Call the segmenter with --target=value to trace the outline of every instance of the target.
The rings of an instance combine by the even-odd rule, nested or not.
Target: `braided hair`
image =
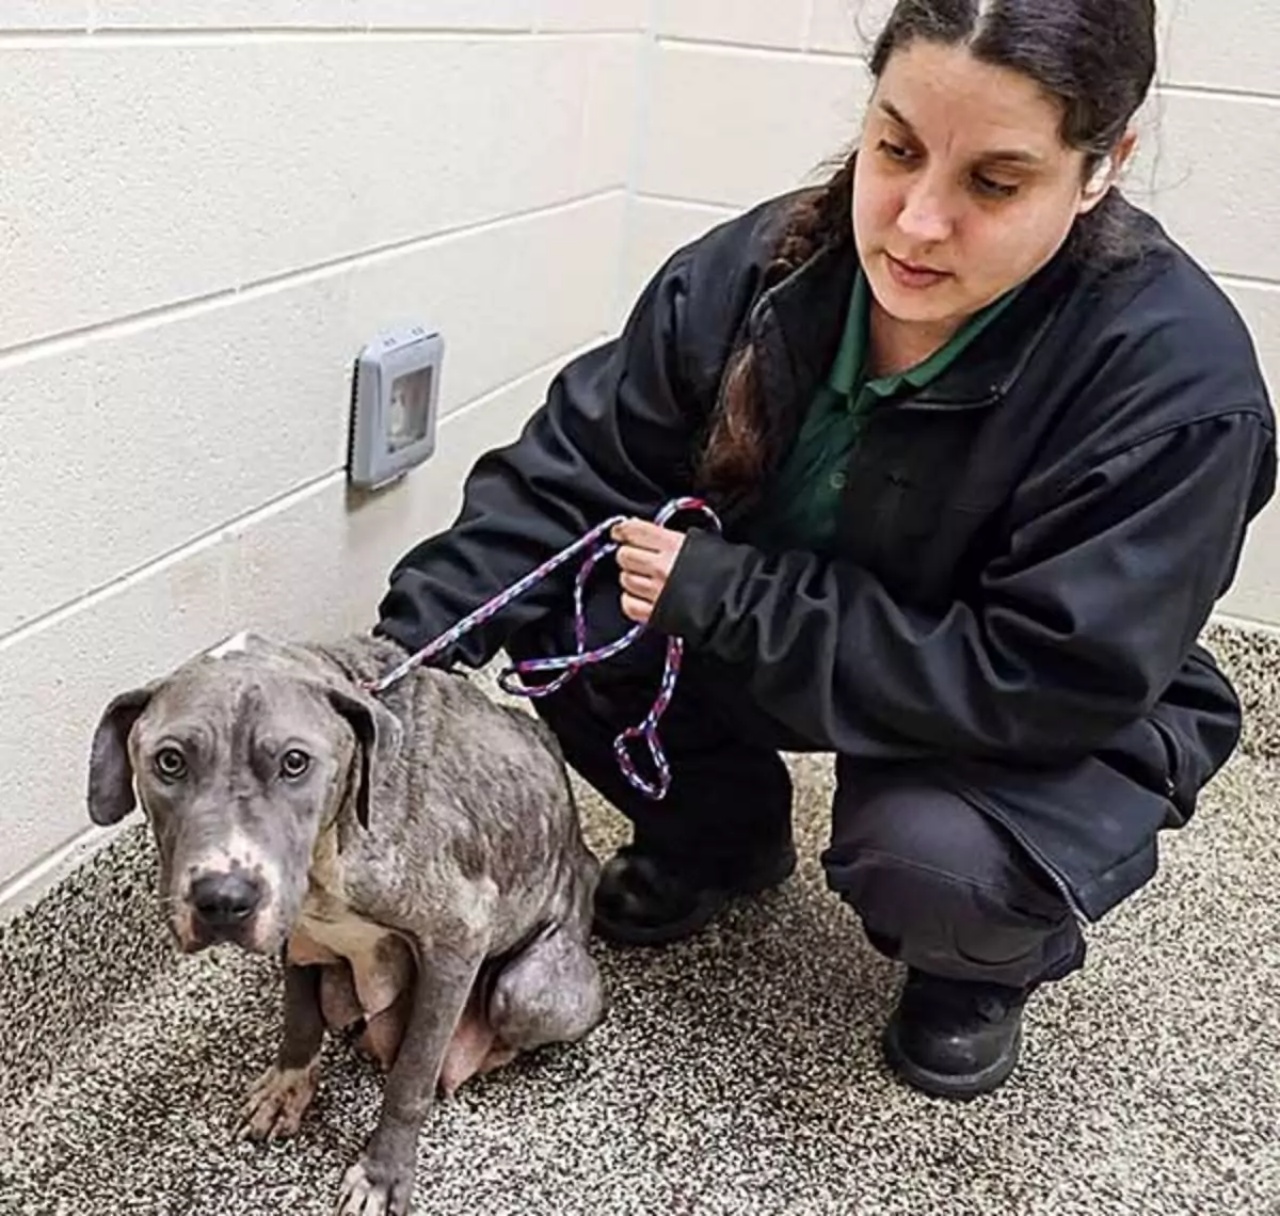
[[[762,476],[776,437],[770,432],[769,419],[758,382],[754,348],[748,341],[732,356],[725,370],[720,405],[698,468],[699,480],[707,492],[729,491],[756,484]],[[766,284],[788,277],[823,249],[849,238],[854,158],[851,154],[821,188],[800,197],[792,208],[777,242],[765,275]]]

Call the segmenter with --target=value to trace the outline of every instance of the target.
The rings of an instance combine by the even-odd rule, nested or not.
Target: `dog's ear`
[[[119,694],[109,702],[98,723],[91,743],[87,795],[88,812],[92,823],[101,826],[113,825],[124,819],[134,807],[133,772],[128,749],[128,739],[134,725],[153,697],[156,686],[148,685]]]
[[[358,821],[363,828],[369,828],[372,796],[388,766],[400,752],[403,732],[398,719],[377,700],[332,687],[328,692],[329,703],[351,726],[358,743],[360,771],[356,795],[356,812]]]

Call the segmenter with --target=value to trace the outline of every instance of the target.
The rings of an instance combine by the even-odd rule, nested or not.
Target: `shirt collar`
[[[968,319],[945,344],[922,361],[900,372],[870,379],[864,375],[867,355],[871,298],[866,276],[860,265],[854,277],[844,330],[828,379],[828,387],[834,392],[853,401],[865,389],[880,397],[892,396],[905,385],[918,389],[926,387],[947,370],[982,331],[1011,304],[1021,290],[1020,286],[1009,290]]]

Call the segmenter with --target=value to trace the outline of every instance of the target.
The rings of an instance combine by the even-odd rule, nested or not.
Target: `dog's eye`
[[[154,757],[154,766],[157,773],[161,778],[167,781],[178,781],[185,775],[187,768],[185,757],[181,751],[173,747],[166,747],[159,750]]]
[[[296,779],[302,776],[308,769],[310,765],[310,757],[303,751],[296,749],[291,749],[284,754],[281,764],[281,773],[288,779]]]

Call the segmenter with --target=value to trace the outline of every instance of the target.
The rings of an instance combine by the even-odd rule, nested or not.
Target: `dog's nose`
[[[228,927],[236,925],[248,918],[255,910],[261,897],[260,886],[250,878],[233,872],[228,874],[205,875],[192,882],[190,899],[199,918],[209,926]]]

